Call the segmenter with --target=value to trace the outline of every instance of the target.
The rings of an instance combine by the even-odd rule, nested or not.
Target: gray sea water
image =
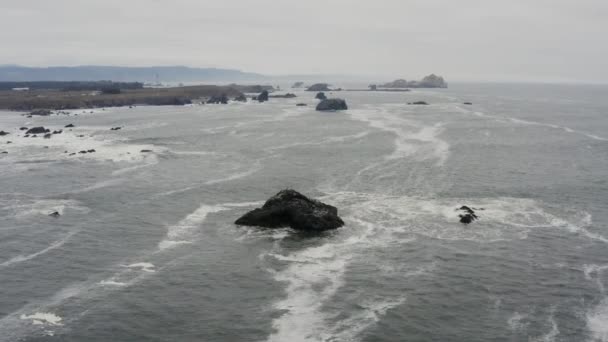
[[[453,84],[450,89],[416,90],[409,93],[340,92],[350,105],[348,112],[316,113],[311,93],[298,92],[295,99],[271,99],[269,103],[100,109],[76,115],[27,118],[16,113],[0,112],[0,128],[12,134],[0,138],[0,175],[0,341],[604,341],[608,338],[608,86]],[[347,225],[319,236],[303,236],[289,229],[267,230],[234,226],[232,221],[283,188],[292,188],[336,206]],[[19,126],[39,126],[58,129],[72,122],[76,127],[50,139],[20,137]],[[479,220],[466,227],[458,222],[458,206],[482,207]],[[407,106],[406,101],[429,101],[429,106]],[[68,156],[83,149],[95,149],[97,153]],[[48,217],[53,210],[62,214],[59,218]],[[295,107],[296,102],[307,102],[309,107]]]

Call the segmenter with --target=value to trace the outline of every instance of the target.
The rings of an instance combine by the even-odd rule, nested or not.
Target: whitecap
[[[193,238],[193,234],[197,227],[206,219],[209,214],[225,210],[227,208],[220,206],[202,204],[201,206],[176,224],[168,227],[166,238],[159,242],[158,247],[161,250],[171,248],[177,245],[190,242]]]
[[[25,256],[21,255],[12,258],[2,263],[0,263],[0,267],[5,267],[14,264],[33,259],[50,251],[60,247],[68,241],[76,232],[71,232],[61,239],[56,241],[47,247],[39,251]]]
[[[23,320],[31,320],[33,324],[38,325],[46,325],[59,326],[64,325],[60,322],[62,322],[62,318],[53,313],[37,312],[30,315],[23,314],[19,317]]]
[[[122,265],[125,267],[130,268],[134,268],[139,269],[145,272],[153,273],[156,272],[155,269],[155,265],[151,263],[145,262],[137,262],[139,263],[135,263],[127,265]]]
[[[604,299],[603,301],[589,311],[586,315],[586,319],[587,327],[591,333],[594,341],[608,342],[608,299]]]

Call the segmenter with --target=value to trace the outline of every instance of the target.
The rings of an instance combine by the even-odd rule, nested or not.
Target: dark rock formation
[[[327,99],[323,100],[316,106],[316,110],[319,111],[328,111],[343,110],[347,110],[348,108],[346,103],[345,100],[341,99],[333,98],[335,99]]]
[[[398,79],[394,81],[386,83],[380,86],[380,87],[385,88],[406,88],[410,85],[409,84],[406,79]]]
[[[265,90],[261,92],[260,95],[257,96],[257,100],[260,102],[263,102],[268,101],[269,97],[269,94],[267,90]]]
[[[428,103],[424,101],[416,101],[414,102],[410,102],[407,104],[412,105],[428,105]]]
[[[383,84],[378,87],[383,88],[447,88],[447,84],[443,78],[434,74],[430,74],[432,75],[425,76],[422,80],[418,81],[407,81],[403,79],[398,79],[394,81]]]
[[[48,216],[52,217],[57,218],[61,216],[59,212],[55,211],[51,213]]]
[[[467,105],[472,105],[472,102],[465,102],[462,104]]]
[[[234,98],[234,101],[243,102],[247,102],[247,97],[243,94],[240,95]]]
[[[206,103],[209,104],[227,104],[228,102],[228,97],[224,94],[223,94],[219,96],[213,96],[208,99]]]
[[[89,153],[93,153],[97,151],[94,149],[90,149],[86,151]]]
[[[326,95],[322,92],[318,92],[315,97],[316,99],[323,100],[327,99]]]
[[[306,91],[314,91],[318,92],[325,91],[330,91],[328,84],[324,83],[316,83],[307,88]]]
[[[293,98],[297,97],[295,94],[291,93],[285,93],[287,94],[277,95],[271,95],[268,97],[273,98]]]
[[[21,131],[26,130],[28,130],[28,127],[20,127],[20,129]]]
[[[269,228],[290,227],[294,229],[312,232],[316,232],[339,228],[345,224],[338,215],[337,208],[313,199],[308,198],[294,190],[287,189],[281,191],[266,201],[262,208],[258,208],[251,211],[236,220],[235,224],[240,225],[265,227]]]
[[[296,106],[307,106],[307,104],[305,103],[297,103]]]
[[[47,109],[38,109],[36,110],[32,111],[28,114],[34,116],[34,115],[41,116],[49,116],[53,112]]]
[[[148,149],[147,149],[143,149],[139,152],[144,153],[148,153],[153,151]]]
[[[4,136],[10,134],[10,133],[3,131],[0,130],[0,136]]]
[[[51,133],[53,134],[61,134],[62,132],[62,130],[56,130]]]
[[[464,205],[459,208],[455,210],[464,212],[462,213],[464,214],[459,214],[460,220],[461,223],[466,224],[464,225],[469,224],[478,219],[478,217],[473,209],[467,206]]]
[[[111,130],[116,131],[114,130],[119,130],[123,127],[118,126],[120,127],[112,127]]]
[[[51,133],[47,133],[42,136],[46,139],[50,139],[52,136],[52,134]]]
[[[76,127],[72,124],[69,124],[64,127],[66,128],[71,128]]]
[[[50,132],[50,130],[45,128],[41,126],[39,127],[34,127],[26,131],[26,134],[42,134]]]

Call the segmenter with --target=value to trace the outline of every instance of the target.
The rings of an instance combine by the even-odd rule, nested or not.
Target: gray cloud
[[[367,0],[224,0],[220,1],[170,0],[3,0],[0,4],[0,64],[19,64],[36,66],[97,64],[112,65],[176,65],[228,67],[269,74],[338,73],[416,78],[431,72],[443,74],[450,80],[527,80],[608,82],[608,46],[605,42],[608,31],[608,2],[604,0]]]

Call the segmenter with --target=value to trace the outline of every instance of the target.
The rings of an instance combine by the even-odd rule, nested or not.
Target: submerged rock
[[[28,127],[21,127],[19,128],[22,132],[24,130],[28,130]]]
[[[52,134],[50,133],[46,133],[43,137],[46,139],[50,139],[52,136]]]
[[[297,103],[296,106],[307,106],[307,104],[305,103]]]
[[[0,130],[0,136],[4,136],[10,134],[10,133],[3,131]]]
[[[57,218],[61,216],[59,212],[55,211],[51,213],[48,216],[52,217]]]
[[[34,127],[26,131],[26,134],[42,134],[50,132],[50,130],[48,129],[46,129],[42,126],[38,127]]]
[[[64,127],[65,128],[71,128],[75,127],[73,124],[69,124]]]
[[[424,101],[417,101],[413,102],[409,102],[408,105],[428,105],[428,103]]]
[[[465,102],[462,104],[467,105],[472,105],[472,102]]]
[[[316,99],[323,100],[327,99],[326,94],[325,96],[324,92],[318,92],[315,97]]]
[[[333,98],[335,99],[327,99],[323,100],[316,106],[316,110],[319,111],[328,111],[343,110],[347,110],[348,108],[346,103],[345,100],[341,99]]]
[[[264,205],[247,213],[235,221],[236,225],[255,226],[270,228],[289,227],[298,230],[316,232],[334,229],[341,227],[345,224],[338,215],[337,208],[323,203],[314,199],[310,199],[294,190],[289,189],[281,191],[266,201]]]
[[[123,127],[112,127],[110,130],[116,131],[114,130],[119,130]]]

